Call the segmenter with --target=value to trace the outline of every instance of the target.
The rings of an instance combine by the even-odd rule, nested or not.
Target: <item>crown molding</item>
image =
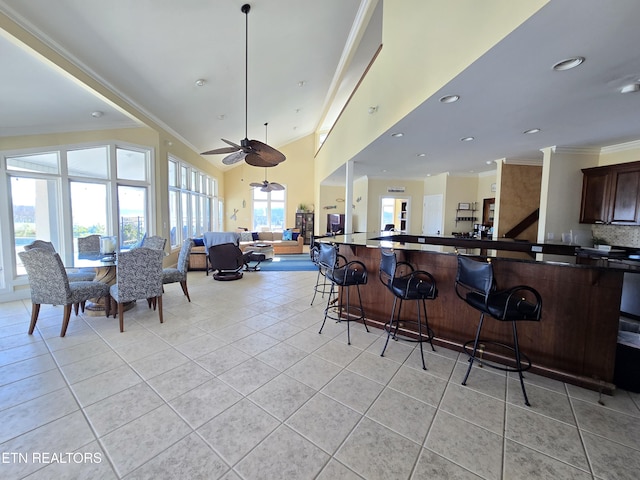
[[[601,148],[601,154],[607,154],[621,152],[636,149],[640,149],[640,140],[636,140],[632,141],[619,144],[612,145]]]

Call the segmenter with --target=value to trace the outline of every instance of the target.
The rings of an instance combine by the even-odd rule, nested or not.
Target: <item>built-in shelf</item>
[[[478,219],[475,213],[476,211],[476,202],[469,203],[459,203],[456,212],[456,217],[455,219],[456,227],[459,222],[477,222]]]

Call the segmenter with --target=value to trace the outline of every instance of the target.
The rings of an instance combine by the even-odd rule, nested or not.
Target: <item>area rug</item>
[[[289,255],[282,255],[276,256],[271,260],[261,262],[259,266],[261,271],[312,271],[318,269],[311,260],[309,254],[291,254]]]

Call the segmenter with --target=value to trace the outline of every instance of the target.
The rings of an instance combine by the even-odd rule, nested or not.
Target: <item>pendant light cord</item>
[[[248,139],[248,14],[250,10],[250,4],[246,4],[242,6],[242,10],[245,14],[245,65],[245,139]]]

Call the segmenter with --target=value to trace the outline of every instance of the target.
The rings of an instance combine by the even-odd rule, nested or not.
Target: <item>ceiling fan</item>
[[[259,187],[262,192],[280,191],[285,189],[284,186],[276,182],[269,182],[266,178],[266,171],[265,173],[265,179],[262,183],[256,182],[251,182],[249,186],[257,188]]]
[[[266,169],[265,167],[265,179],[262,183],[254,182],[250,183],[250,187],[259,188],[263,192],[268,192],[282,190],[286,188],[280,184],[276,182],[268,182],[267,178]],[[268,123],[265,123],[265,142],[267,142],[267,133]]]
[[[240,8],[246,17],[245,44],[245,138],[241,140],[239,145],[223,138],[222,140],[230,146],[203,152],[202,155],[219,154],[229,154],[221,161],[226,165],[231,165],[244,160],[251,165],[261,167],[273,167],[284,161],[286,158],[282,153],[266,144],[256,140],[249,140],[247,131],[248,103],[248,14],[251,8],[249,4],[245,4]]]

